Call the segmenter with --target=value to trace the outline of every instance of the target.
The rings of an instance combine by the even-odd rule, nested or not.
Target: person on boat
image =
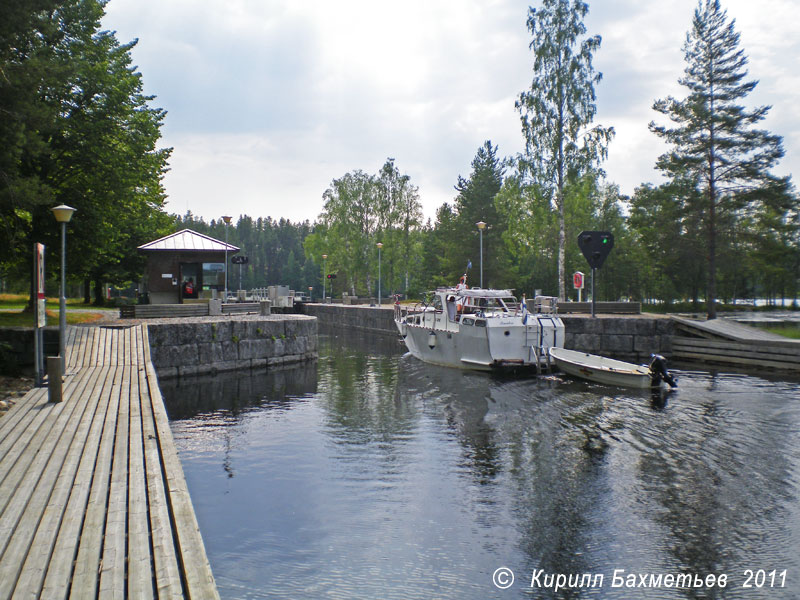
[[[456,299],[455,295],[449,295],[446,302],[447,308],[448,317],[450,321],[456,321],[457,310]]]

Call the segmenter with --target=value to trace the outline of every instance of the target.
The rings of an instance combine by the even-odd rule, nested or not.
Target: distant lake
[[[665,397],[568,380],[560,377],[508,379],[428,365],[408,356],[394,338],[370,342],[360,337],[321,336],[319,361],[258,375],[241,373],[165,382],[162,391],[213,572],[223,598],[321,599],[652,598],[800,598],[800,384],[796,381],[700,371],[679,371],[679,390]],[[728,575],[726,588],[611,588],[615,569],[625,574]],[[602,574],[603,587],[560,590],[544,589],[545,575]],[[503,566],[516,576],[509,589],[497,589],[492,576]],[[509,582],[507,572],[498,572],[499,583]]]

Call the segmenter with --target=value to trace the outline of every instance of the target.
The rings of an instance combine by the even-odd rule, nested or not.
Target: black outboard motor
[[[677,387],[677,379],[669,373],[666,367],[666,360],[662,355],[652,354],[649,366],[651,377],[651,382],[653,386],[658,386],[662,380],[667,383],[671,388]]]

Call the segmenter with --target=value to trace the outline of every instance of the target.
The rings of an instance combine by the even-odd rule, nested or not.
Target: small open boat
[[[549,352],[550,356],[561,371],[573,376],[604,384],[644,389],[659,386],[662,381],[674,388],[677,384],[675,378],[668,373],[665,359],[659,355],[653,355],[649,366],[638,365],[578,351],[555,347],[550,347]]]

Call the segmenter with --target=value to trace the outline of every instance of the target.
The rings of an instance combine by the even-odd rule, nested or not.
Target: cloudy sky
[[[477,149],[489,138],[505,157],[523,150],[519,116],[513,101],[531,82],[533,61],[525,22],[529,3],[513,0],[405,0],[401,2],[336,0],[110,0],[102,27],[116,31],[119,41],[139,40],[132,57],[142,73],[146,92],[157,97],[153,104],[168,110],[162,143],[174,149],[165,185],[169,198],[168,211],[183,214],[187,209],[209,220],[226,214],[314,221],[323,208],[322,195],[332,180],[356,169],[375,174],[388,157],[418,186],[425,213],[431,217],[441,203],[452,200],[458,175],[468,176]],[[642,182],[660,182],[653,162],[665,148],[646,126],[659,116],[651,109],[654,99],[685,94],[677,82],[684,69],[682,48],[697,0],[589,0],[588,33],[602,35],[602,45],[593,62],[604,78],[598,88],[598,123],[617,129],[605,167],[609,179],[629,195]],[[747,103],[773,105],[764,127],[784,137],[786,156],[775,172],[800,176],[800,29],[796,17],[797,0],[723,0],[723,6],[735,20],[749,64],[750,78],[761,81]]]

